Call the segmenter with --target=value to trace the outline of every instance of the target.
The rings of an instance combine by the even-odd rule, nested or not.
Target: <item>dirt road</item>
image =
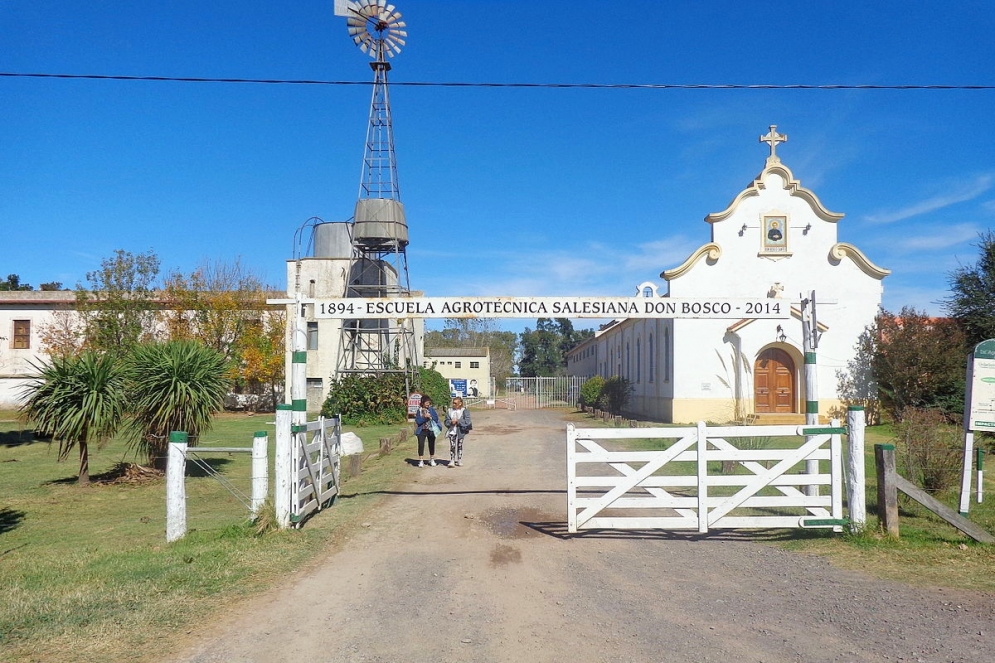
[[[995,602],[990,595],[916,589],[834,569],[820,558],[788,553],[750,540],[748,535],[594,533],[566,536],[564,424],[555,411],[474,411],[475,430],[467,440],[464,468],[410,468],[411,483],[386,499],[385,507],[313,571],[248,604],[239,618],[219,626],[210,637],[194,644],[180,660],[187,663],[300,661],[357,663],[542,662],[818,662],[915,661],[934,663],[995,661]]]

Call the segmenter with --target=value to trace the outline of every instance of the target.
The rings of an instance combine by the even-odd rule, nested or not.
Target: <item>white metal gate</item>
[[[561,407],[576,407],[579,400],[580,388],[587,378],[575,376],[559,376],[557,377],[520,377],[506,378],[504,398],[515,404],[515,409],[537,409]]]
[[[707,531],[711,528],[763,528],[830,527],[840,532],[843,524],[841,435],[846,431],[835,421],[829,426],[763,426],[707,427],[702,422],[693,427],[669,428],[575,428],[571,423],[567,429],[568,527],[570,533],[593,529],[654,529]],[[614,442],[641,438],[659,440],[661,448],[639,451],[624,450],[625,444]],[[750,441],[792,437],[799,443],[781,444],[790,448],[759,448]],[[725,461],[745,469],[746,473],[720,473],[715,466]],[[818,461],[819,472],[806,474],[807,461]]]
[[[330,505],[339,492],[341,444],[341,422],[338,417],[322,419],[293,427],[291,485],[291,523],[298,524],[313,512]]]

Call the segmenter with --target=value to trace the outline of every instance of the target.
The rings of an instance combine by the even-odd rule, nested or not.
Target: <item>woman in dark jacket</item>
[[[424,467],[424,447],[427,439],[430,458],[427,464],[435,467],[435,449],[436,435],[432,428],[433,422],[437,430],[441,430],[438,415],[432,404],[431,398],[426,395],[421,398],[419,407],[415,415],[415,432],[418,442],[418,467]]]

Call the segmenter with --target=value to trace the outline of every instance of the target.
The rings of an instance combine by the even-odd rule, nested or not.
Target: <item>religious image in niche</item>
[[[768,252],[782,252],[786,251],[786,241],[785,232],[787,228],[786,217],[780,216],[765,216],[763,226],[764,230],[763,241],[764,250]]]

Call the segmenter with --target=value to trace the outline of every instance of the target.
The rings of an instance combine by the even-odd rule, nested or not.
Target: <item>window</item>
[[[669,328],[666,328],[664,334],[664,360],[665,360],[663,376],[665,382],[670,382],[670,335]]]
[[[12,349],[30,349],[30,344],[31,320],[15,320],[13,324],[14,325]]]
[[[653,334],[650,334],[648,340],[648,357],[649,363],[648,378],[648,382],[652,383],[654,382],[655,362],[655,358],[654,339]]]
[[[307,322],[307,350],[318,350],[318,322]]]
[[[456,361],[454,367],[457,368],[461,368],[461,363],[460,361]]]
[[[636,344],[636,383],[641,383],[641,339],[637,337]]]
[[[470,368],[472,369],[476,369],[480,368],[480,363],[478,362],[471,361],[470,364]]]

